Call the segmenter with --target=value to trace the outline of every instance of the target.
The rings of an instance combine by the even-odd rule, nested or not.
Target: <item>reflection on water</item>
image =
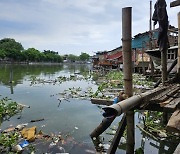
[[[67,141],[68,144],[60,145],[58,146],[63,146],[64,149],[60,149],[63,151],[77,154],[82,153],[93,153],[95,149],[94,145],[89,135],[94,129],[98,126],[102,119],[102,111],[101,107],[91,104],[90,100],[85,100],[72,98],[67,100],[63,100],[59,101],[61,97],[60,93],[63,93],[66,89],[74,87],[77,88],[87,89],[90,87],[96,90],[97,86],[94,81],[88,80],[66,81],[59,84],[45,83],[47,84],[37,84],[31,85],[31,80],[29,79],[33,76],[40,78],[53,80],[60,76],[68,76],[73,74],[77,74],[80,76],[85,76],[89,74],[89,70],[91,69],[91,65],[0,65],[0,93],[1,97],[8,97],[12,99],[17,102],[30,106],[30,108],[24,108],[24,109],[20,116],[19,115],[12,117],[10,121],[6,121],[2,123],[1,129],[3,130],[11,125],[15,126],[22,123],[29,123],[27,127],[37,126],[38,131],[41,130],[46,133],[63,134],[64,136],[68,136]],[[136,149],[142,146],[145,150],[145,153],[158,153],[159,148],[160,149],[159,153],[163,153],[165,148],[167,148],[168,144],[161,144],[158,142],[150,139],[145,142],[141,142],[141,139],[144,138],[143,134],[136,128]],[[39,145],[39,153],[48,152],[49,149],[54,150],[55,153],[59,151],[55,148],[49,147],[48,142],[46,146]],[[98,144],[110,145],[109,141],[114,137],[109,135],[103,132],[103,140]],[[117,151],[117,153],[125,153],[124,147],[122,144]],[[45,120],[33,123],[30,123],[30,121],[35,119],[45,119]],[[112,125],[116,125],[121,120],[118,118],[116,118]],[[167,153],[169,153],[173,151],[171,148]],[[136,114],[136,122],[138,122],[138,118]],[[46,149],[48,151],[42,151]]]

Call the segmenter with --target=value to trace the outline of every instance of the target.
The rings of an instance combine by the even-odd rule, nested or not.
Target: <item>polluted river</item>
[[[101,122],[103,118],[102,114],[104,112],[102,109],[103,105],[92,104],[91,99],[94,95],[98,96],[99,94],[95,93],[99,89],[97,80],[97,76],[93,76],[92,66],[89,64],[64,64],[60,65],[0,65],[0,99],[7,98],[22,105],[22,111],[7,119],[2,119],[0,128],[1,132],[0,142],[2,141],[2,132],[11,128],[15,128],[19,125],[29,128],[35,127],[35,132],[36,136],[33,141],[27,143],[27,146],[21,147],[20,152],[25,153],[63,153],[78,154],[105,153],[109,147],[116,130],[121,117],[116,118],[109,128],[100,136],[100,142],[96,145],[89,135]],[[176,145],[169,147],[168,143],[154,140],[141,132],[138,127],[136,127],[135,136],[135,148],[136,152],[143,150],[146,153],[163,153],[169,148],[168,153],[172,153]],[[126,153],[126,139],[123,137],[116,152],[117,154]],[[135,114],[135,125],[142,123],[142,117],[141,113],[137,112]],[[25,141],[21,136],[13,144],[14,147]],[[13,151],[13,146],[5,151]],[[0,143],[0,146],[4,148],[7,146]],[[136,85],[140,88],[145,85]],[[2,154],[4,149],[0,148]],[[15,154],[18,151],[14,151]]]

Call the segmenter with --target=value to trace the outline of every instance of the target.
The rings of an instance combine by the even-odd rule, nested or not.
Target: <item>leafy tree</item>
[[[44,50],[44,52],[40,52],[40,51],[34,48],[30,48],[26,50],[24,50],[22,45],[20,44],[22,43],[17,42],[13,39],[9,38],[5,38],[1,40],[0,41],[0,59],[4,59],[6,57],[12,60],[19,61],[25,61],[38,62],[42,61],[51,62],[61,62],[63,61],[62,57],[58,54],[59,53],[54,51],[48,50]]]
[[[83,53],[83,51],[79,57],[81,61],[84,61],[89,60],[90,55],[86,53]]]
[[[71,54],[69,54],[67,58],[69,60],[73,62],[76,62],[74,61],[78,60],[78,56]]]
[[[22,47],[21,43],[17,42],[13,39],[9,38],[3,38],[5,39],[1,39],[0,42],[0,48],[1,52],[3,50],[5,53],[6,57],[7,57],[13,60],[19,60],[19,59],[21,55],[21,51],[23,50],[23,45]]]
[[[44,53],[40,52],[39,56],[40,60],[41,62],[42,60],[42,62],[46,60],[46,57]]]
[[[36,61],[40,61],[40,51],[34,48],[28,48],[28,49],[23,52],[23,53],[25,56],[25,60],[35,62]]]
[[[6,51],[5,53],[4,49],[0,49],[0,58],[4,59],[6,56]]]
[[[58,52],[53,51],[49,50],[44,50],[44,52],[43,52],[45,56],[45,60],[49,62],[62,62],[63,60],[63,59],[59,54],[58,56]]]

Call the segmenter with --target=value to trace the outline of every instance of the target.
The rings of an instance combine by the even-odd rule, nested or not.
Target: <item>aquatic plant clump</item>
[[[6,97],[0,100],[0,114],[1,122],[7,120],[16,114],[22,111],[23,107],[16,102]],[[0,152],[3,153],[3,152],[5,153],[10,150],[10,148],[17,143],[19,136],[19,132],[13,132],[15,131],[8,133],[1,133],[0,136]]]
[[[143,75],[139,74],[133,74],[133,80],[134,88],[142,88],[149,89],[153,87],[154,86],[154,82],[150,80],[145,78]]]
[[[143,88],[150,88],[155,84],[151,81],[146,79],[143,75],[134,73],[133,76],[133,85],[138,88],[138,87]],[[123,72],[119,71],[112,71],[114,72],[109,72],[106,76],[107,80],[119,80],[120,82],[119,84],[123,85],[124,79]]]
[[[156,139],[157,140],[161,140],[161,141],[163,140],[170,141],[175,143],[180,141],[179,135],[175,133],[171,132],[169,132],[165,129],[165,125],[163,123],[163,112],[153,111],[144,111],[143,114],[142,118],[143,122],[143,128],[139,125],[136,126],[143,131],[145,133],[152,138]]]
[[[16,131],[16,132],[14,131],[12,132],[6,133],[2,133],[0,136],[0,152],[2,153],[6,153],[11,151],[12,147],[16,145],[18,141],[20,133]]]
[[[123,72],[119,71],[111,71],[106,74],[102,80],[98,85],[98,89],[97,90],[93,95],[94,98],[106,98],[106,96],[107,95],[103,94],[107,92],[107,89],[111,89],[118,88],[123,90],[124,80]],[[148,89],[152,88],[154,84],[153,82],[146,79],[143,75],[137,74],[133,74],[133,82],[134,88],[139,89]],[[111,99],[114,97],[109,97],[109,99]],[[99,79],[101,79],[100,77]]]
[[[14,115],[18,113],[22,110],[22,108],[19,104],[18,106],[18,103],[13,101],[10,99],[6,97],[4,99],[3,97],[0,101],[0,116],[1,120],[7,120]]]
[[[58,76],[58,77],[54,79],[50,79],[46,80],[48,79],[39,78],[35,76],[31,76],[30,79],[30,83],[31,81],[30,85],[33,86],[31,85],[44,84],[53,84],[53,85],[57,84],[61,84],[68,81],[76,81],[80,80],[79,81],[83,80],[90,81],[91,79],[91,75],[84,74],[80,75],[74,74],[72,74],[68,76]]]

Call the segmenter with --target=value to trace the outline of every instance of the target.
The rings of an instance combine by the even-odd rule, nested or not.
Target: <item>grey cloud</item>
[[[49,49],[60,51],[76,51],[82,49],[90,52],[93,50],[109,50],[118,47],[121,43],[121,23],[122,9],[123,7],[132,6],[133,16],[133,26],[132,30],[134,35],[148,30],[149,22],[149,0],[144,0],[140,1],[134,0],[98,0],[31,0],[27,1],[23,0],[1,0],[0,5],[1,10],[0,19],[1,24],[0,29],[1,37],[12,37],[21,42],[26,48],[30,47],[34,47],[40,50]],[[177,25],[177,16],[178,8],[168,8],[169,17],[171,24]],[[8,27],[2,26],[7,24],[12,23]],[[170,4],[170,0],[166,1]],[[23,26],[18,26],[18,24]],[[155,0],[153,0],[154,4]]]

